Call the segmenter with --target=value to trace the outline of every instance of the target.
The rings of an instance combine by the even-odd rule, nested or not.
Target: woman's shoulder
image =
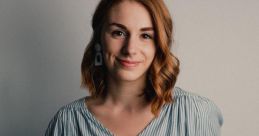
[[[81,98],[69,103],[69,104],[63,106],[58,110],[54,116],[50,121],[48,125],[47,129],[45,133],[46,136],[53,135],[54,135],[54,133],[58,134],[62,134],[65,130],[62,128],[69,128],[74,129],[76,125],[77,127],[77,122],[76,118],[84,118],[83,116],[85,111],[84,108],[84,103],[85,97]]]
[[[85,97],[83,97],[73,101],[65,105],[61,106],[55,114],[51,121],[54,122],[58,121],[59,120],[64,120],[68,118],[72,118],[77,115],[78,115],[78,113],[84,112],[85,108],[84,103],[84,101],[87,96]]]
[[[188,97],[192,98],[196,98],[209,99],[196,93],[191,92],[184,89],[178,86],[175,86],[173,90],[173,94],[174,98]]]
[[[223,124],[223,117],[220,110],[216,104],[211,100],[208,98],[195,93],[190,92],[183,89],[179,87],[175,87],[173,90],[173,102],[169,104],[168,109],[166,113],[168,113],[169,120],[174,120],[172,121],[176,123],[177,128],[184,129],[187,134],[188,135],[209,136],[219,136],[220,134],[220,129]]]
[[[60,107],[56,114],[56,116],[60,116],[64,115],[63,116],[70,113],[70,112],[74,112],[83,111],[81,110],[85,108],[85,99],[87,96],[80,98],[70,102],[71,103],[69,103],[65,105],[61,106],[61,109]]]
[[[209,119],[209,118],[212,119],[214,118],[217,123],[218,121],[219,125],[222,125],[223,123],[223,118],[222,113],[220,109],[212,100],[208,98],[195,93],[190,92],[183,89],[179,87],[175,87],[173,90],[173,100],[172,106],[173,106],[180,111],[183,111],[184,114],[188,116],[192,116],[201,117]]]
[[[185,90],[179,87],[175,87],[173,90],[173,97],[174,101],[183,101],[191,103],[200,103],[209,104],[209,106],[211,105],[216,106],[214,102],[210,99],[204,96],[199,95],[199,94],[188,91]]]

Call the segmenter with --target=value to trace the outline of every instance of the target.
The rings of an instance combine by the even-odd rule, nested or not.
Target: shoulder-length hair
[[[155,37],[156,53],[153,61],[148,71],[148,75],[146,83],[146,88],[143,93],[146,99],[151,102],[151,111],[156,117],[163,104],[173,102],[173,95],[172,91],[175,85],[179,71],[179,67],[180,63],[177,57],[173,55],[170,51],[173,41],[173,26],[172,19],[168,10],[163,0],[130,0],[137,2],[141,4],[147,9],[150,14],[154,28],[155,33]],[[105,76],[107,71],[106,66],[95,66],[94,64],[95,52],[94,48],[95,44],[100,43],[101,39],[101,34],[103,27],[104,23],[108,20],[108,15],[111,8],[115,5],[123,1],[124,0],[101,0],[96,9],[93,16],[92,21],[92,26],[93,32],[92,37],[87,47],[86,47],[81,65],[81,87],[86,87],[89,91],[91,96],[96,98],[101,95],[105,95],[107,93],[105,90],[106,85]]]

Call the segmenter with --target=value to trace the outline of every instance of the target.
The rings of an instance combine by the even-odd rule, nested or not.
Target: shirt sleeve
[[[220,136],[221,132],[221,127],[223,124],[223,117],[220,110],[212,101],[207,98],[199,96],[195,96],[197,97],[191,102],[194,102],[190,105],[193,105],[195,110],[191,113],[189,114],[193,114],[195,125],[194,123],[195,131],[195,136]]]
[[[49,123],[49,124],[46,131],[45,132],[45,136],[63,136],[64,134],[64,120],[63,122],[64,115],[62,114],[65,114],[61,111],[58,111]]]

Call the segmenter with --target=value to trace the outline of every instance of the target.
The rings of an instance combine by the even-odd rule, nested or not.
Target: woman
[[[81,67],[82,79],[82,87],[88,87],[90,95],[65,106],[59,110],[55,116],[51,121],[46,132],[46,136],[52,135],[56,136],[63,135],[72,136],[76,135],[89,136],[112,136],[110,135],[122,136],[216,136],[220,135],[220,128],[222,124],[222,117],[220,111],[214,103],[206,98],[185,91],[178,87],[174,87],[179,71],[179,61],[170,51],[172,40],[172,21],[169,13],[163,1],[161,0],[101,0],[94,14],[92,22],[93,34],[92,38],[85,51]]]

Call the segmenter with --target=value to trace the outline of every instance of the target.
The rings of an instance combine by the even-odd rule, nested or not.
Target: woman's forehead
[[[117,24],[121,24],[127,27],[136,27],[140,28],[149,27],[153,27],[153,23],[152,22],[151,17],[147,9],[141,4],[137,2],[133,1],[124,1],[120,3],[113,6],[110,11],[108,17],[108,21],[107,19],[108,24],[116,23]]]

